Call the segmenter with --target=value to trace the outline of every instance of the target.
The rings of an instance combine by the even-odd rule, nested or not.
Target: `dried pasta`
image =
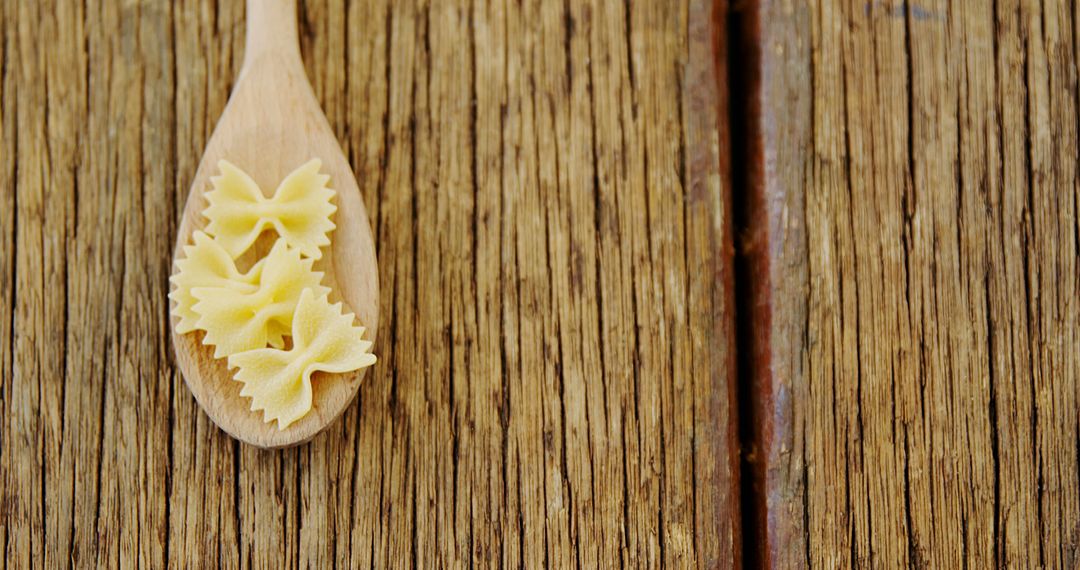
[[[292,348],[288,350],[269,348],[256,349],[231,355],[228,360],[230,367],[238,368],[234,378],[244,384],[240,395],[251,398],[251,411],[264,411],[264,422],[277,421],[279,430],[285,428],[308,413],[312,406],[311,374],[316,371],[339,373],[352,371],[375,364],[377,358],[370,352],[371,342],[363,340],[364,328],[353,324],[354,316],[350,313],[342,314],[342,303],[330,304],[326,295],[317,293],[312,289],[305,289],[301,294],[292,321]]]
[[[184,334],[195,330],[199,317],[193,308],[197,301],[192,294],[192,289],[200,287],[222,287],[245,292],[255,291],[261,274],[263,260],[258,261],[247,273],[239,273],[231,256],[222,248],[218,242],[202,231],[196,231],[193,236],[194,244],[184,246],[185,258],[177,261],[177,272],[169,279],[177,287],[168,297],[177,303],[172,313],[180,319],[175,328],[177,333]],[[276,340],[280,343],[282,339],[279,334]]]
[[[251,411],[263,411],[265,422],[277,421],[278,429],[284,429],[308,413],[313,405],[311,378],[313,371],[348,372],[372,365],[371,343],[362,339],[364,327],[354,325],[354,315],[343,311],[342,304],[329,304],[330,289],[321,285],[323,274],[313,270],[314,261],[322,256],[320,248],[331,243],[328,234],[336,227],[330,218],[336,209],[331,200],[335,192],[326,187],[330,177],[319,173],[320,161],[315,158],[296,169],[280,183],[273,197],[267,199],[251,177],[227,161],[219,161],[220,175],[212,178],[213,190],[206,194],[208,205],[202,213],[209,221],[205,231],[196,231],[170,279],[176,286],[169,296],[175,303],[172,313],[179,318],[175,330],[180,334],[204,330],[203,344],[213,346],[215,359],[227,357],[230,368],[238,368],[234,378],[244,384],[240,395],[251,398]],[[242,273],[233,261],[249,249],[266,229],[273,229],[278,237],[268,254]]]
[[[337,210],[330,200],[336,193],[327,187],[330,176],[318,173],[322,163],[317,159],[312,159],[289,174],[278,186],[272,198],[267,198],[250,176],[226,160],[221,160],[218,164],[221,174],[210,179],[214,189],[205,195],[209,205],[202,214],[210,221],[206,229],[234,259],[249,249],[264,230],[271,228],[292,247],[297,249],[305,256],[315,259],[321,258],[320,248],[331,243],[327,234],[336,227],[329,217]]]
[[[282,346],[282,335],[291,328],[294,311],[301,294],[306,289],[311,289],[318,294],[327,294],[329,289],[319,284],[323,274],[312,270],[313,260],[302,258],[298,250],[289,247],[280,237],[264,260],[256,287],[252,290],[226,286],[197,287],[190,290],[197,301],[192,310],[199,315],[196,328],[207,331],[203,343],[215,347],[214,358],[221,358],[239,352],[264,347],[271,341],[278,346]]]

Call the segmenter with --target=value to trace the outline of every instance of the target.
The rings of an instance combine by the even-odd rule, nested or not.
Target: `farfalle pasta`
[[[374,364],[377,358],[370,352],[371,343],[361,339],[365,328],[354,325],[354,315],[342,312],[341,304],[330,304],[325,295],[318,296],[310,289],[305,289],[301,295],[292,320],[292,348],[288,350],[265,348],[238,353],[228,357],[229,366],[239,368],[234,378],[244,384],[240,395],[251,398],[251,411],[264,411],[264,421],[277,421],[279,429],[284,429],[310,411],[312,401],[311,375],[317,371],[336,373],[350,372]]]
[[[177,332],[182,334],[195,331],[200,316],[192,309],[197,301],[192,294],[192,289],[202,287],[220,287],[243,291],[255,291],[260,278],[263,260],[258,261],[247,273],[238,272],[231,256],[217,242],[201,230],[193,233],[194,244],[184,246],[185,258],[177,262],[178,271],[170,279],[177,287],[169,296],[176,304],[172,312],[180,319],[176,327]]]
[[[192,288],[191,293],[198,301],[192,308],[200,317],[195,327],[207,332],[203,343],[215,346],[214,358],[221,358],[239,352],[266,346],[271,337],[291,328],[294,310],[302,292],[309,289],[319,294],[329,293],[329,289],[320,285],[322,273],[312,271],[313,260],[301,258],[299,250],[291,248],[280,238],[266,256],[255,290],[246,290],[227,286]]]
[[[175,330],[179,335],[204,330],[203,344],[213,346],[215,358],[228,358],[229,368],[238,368],[234,378],[244,384],[240,395],[251,398],[251,411],[263,410],[265,422],[277,421],[278,429],[284,429],[308,413],[313,405],[311,377],[315,371],[337,373],[353,371],[373,364],[376,360],[370,351],[371,343],[362,339],[364,328],[353,324],[355,317],[327,299],[330,289],[321,284],[323,274],[313,270],[314,261],[322,256],[320,248],[331,243],[328,235],[335,227],[330,218],[335,211],[328,176],[319,173],[320,163],[316,158],[297,168],[280,183],[272,198],[266,198],[248,174],[224,160],[218,163],[222,174],[211,179],[214,189],[205,195],[209,204],[202,214],[210,221],[205,232],[197,230],[170,280],[176,287],[168,296],[174,301]],[[269,228],[278,235],[268,254],[243,272],[234,262]]]
[[[329,217],[337,209],[330,201],[335,193],[326,186],[330,177],[319,173],[321,162],[317,159],[312,159],[289,174],[279,185],[271,198],[267,198],[251,177],[228,161],[222,160],[218,164],[221,174],[210,179],[214,189],[205,195],[209,205],[202,214],[210,221],[206,229],[235,259],[250,247],[264,230],[271,228],[287,243],[311,259],[319,259],[321,255],[320,247],[329,245],[330,241],[327,234],[336,227]]]

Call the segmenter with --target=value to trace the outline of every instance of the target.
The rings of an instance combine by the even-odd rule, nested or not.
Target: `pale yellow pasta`
[[[311,374],[316,371],[343,373],[369,366],[376,362],[376,357],[370,352],[371,342],[363,340],[364,327],[354,325],[354,315],[342,312],[342,303],[330,304],[326,295],[307,288],[301,295],[292,320],[292,348],[288,350],[265,348],[252,350],[231,355],[228,360],[229,366],[239,368],[233,379],[243,383],[242,396],[251,398],[251,411],[264,411],[264,422],[278,421],[278,429],[283,429],[307,414],[312,406]]]
[[[341,303],[330,305],[328,298],[329,288],[320,285],[323,274],[313,270],[314,260],[322,257],[320,248],[330,244],[329,233],[336,227],[330,218],[336,208],[331,202],[335,192],[326,187],[330,177],[318,173],[321,164],[317,158],[297,168],[282,181],[271,198],[267,198],[249,175],[225,160],[219,161],[220,175],[212,178],[213,190],[205,194],[209,205],[202,213],[209,221],[206,232],[194,231],[192,244],[184,247],[185,258],[177,262],[177,271],[170,279],[177,288],[168,296],[176,302],[172,312],[179,318],[175,331],[182,334],[203,329],[203,344],[213,346],[215,358],[228,357],[229,367],[238,368],[234,378],[244,384],[240,395],[251,398],[251,411],[263,411],[266,423],[275,421],[282,430],[308,413],[313,403],[311,377],[315,371],[342,373],[372,365],[371,343],[362,339],[364,328],[354,324],[355,316],[344,311]],[[278,235],[269,253],[243,274],[233,261],[248,250],[268,228]]]
[[[328,245],[330,241],[327,234],[336,227],[329,218],[337,208],[330,202],[335,192],[327,187],[329,176],[318,172],[322,162],[313,158],[289,174],[279,185],[272,198],[267,198],[249,175],[227,161],[221,160],[218,164],[221,174],[210,179],[214,189],[205,195],[209,205],[202,213],[209,221],[207,232],[214,236],[232,257],[236,258],[249,248],[263,231],[271,228],[292,247],[297,249],[305,256],[315,259],[321,258],[320,247]]]
[[[198,287],[191,290],[198,302],[192,308],[199,317],[196,328],[207,331],[203,343],[215,347],[215,359],[248,350],[265,347],[268,343],[283,346],[282,335],[292,328],[293,315],[302,290],[311,289],[320,294],[328,293],[329,289],[319,284],[323,274],[312,270],[313,260],[301,257],[299,250],[288,247],[283,239],[278,239],[269,253],[262,261],[263,265],[255,288],[246,290],[233,287]]]
[[[263,262],[259,261],[246,273],[239,273],[231,256],[214,240],[203,231],[196,231],[193,235],[194,244],[184,246],[185,258],[177,261],[177,272],[169,279],[177,288],[168,296],[176,303],[171,313],[180,319],[175,328],[177,333],[184,334],[195,330],[199,316],[193,309],[197,301],[192,294],[192,289],[199,287],[223,287],[248,292],[256,290]],[[278,347],[282,341],[279,333],[277,337]]]

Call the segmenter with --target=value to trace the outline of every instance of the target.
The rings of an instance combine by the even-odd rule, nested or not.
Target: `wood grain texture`
[[[561,2],[326,0],[302,2],[300,24],[306,72],[358,179],[376,240],[381,298],[376,364],[342,419],[303,447],[267,452],[234,442],[202,414],[176,369],[170,344],[167,295],[173,237],[203,149],[239,70],[244,42],[243,3],[202,0],[0,2],[0,415],[1,568],[76,566],[342,566],[732,566],[739,556],[733,385],[731,260],[721,82],[712,63],[723,26],[710,2]]]
[[[1077,6],[1063,1],[936,2],[818,1],[805,3],[762,0],[748,13],[746,33],[759,48],[760,75],[755,77],[753,130],[761,144],[752,155],[754,196],[746,202],[753,230],[745,244],[753,263],[757,315],[755,380],[763,389],[756,408],[760,423],[757,477],[763,490],[765,563],[772,567],[1075,567],[1080,561],[1080,496],[1078,430],[1080,290],[1077,158]]]

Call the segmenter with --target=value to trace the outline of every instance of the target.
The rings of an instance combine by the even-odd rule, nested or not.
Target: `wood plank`
[[[734,386],[733,311],[724,70],[715,65],[725,29],[723,4],[694,0],[677,3],[412,0],[314,0],[301,3],[301,38],[308,74],[356,173],[376,234],[383,294],[376,366],[342,420],[307,445],[278,453],[252,449],[230,440],[200,412],[174,365],[167,333],[169,255],[187,187],[239,67],[244,33],[242,2],[195,1],[0,3],[0,453],[0,567],[207,565],[232,566],[659,566],[731,567],[740,557]]]
[[[15,150],[17,145],[16,132],[15,66],[6,64],[15,43],[15,36],[8,15],[13,9],[5,3],[0,3],[0,254],[0,342],[0,395],[0,412],[7,419],[11,388],[6,380],[14,377],[14,335],[15,255],[16,234],[15,219]],[[10,426],[9,421],[0,422],[0,472],[0,496],[6,505],[12,505],[11,496],[7,490],[14,477],[10,472],[11,452],[8,446]],[[0,543],[8,545],[15,526],[9,523],[5,515],[0,520]],[[0,556],[0,568],[7,568],[7,561]]]
[[[746,244],[754,269],[756,322],[769,325],[755,335],[760,457],[755,473],[762,488],[764,557],[768,566],[1073,567],[1080,558],[1080,484],[1077,461],[1078,295],[1076,10],[1065,2],[919,3],[818,1],[803,5],[762,0],[748,15],[746,36],[758,44],[761,70],[755,84],[753,197],[746,206],[754,231]]]

